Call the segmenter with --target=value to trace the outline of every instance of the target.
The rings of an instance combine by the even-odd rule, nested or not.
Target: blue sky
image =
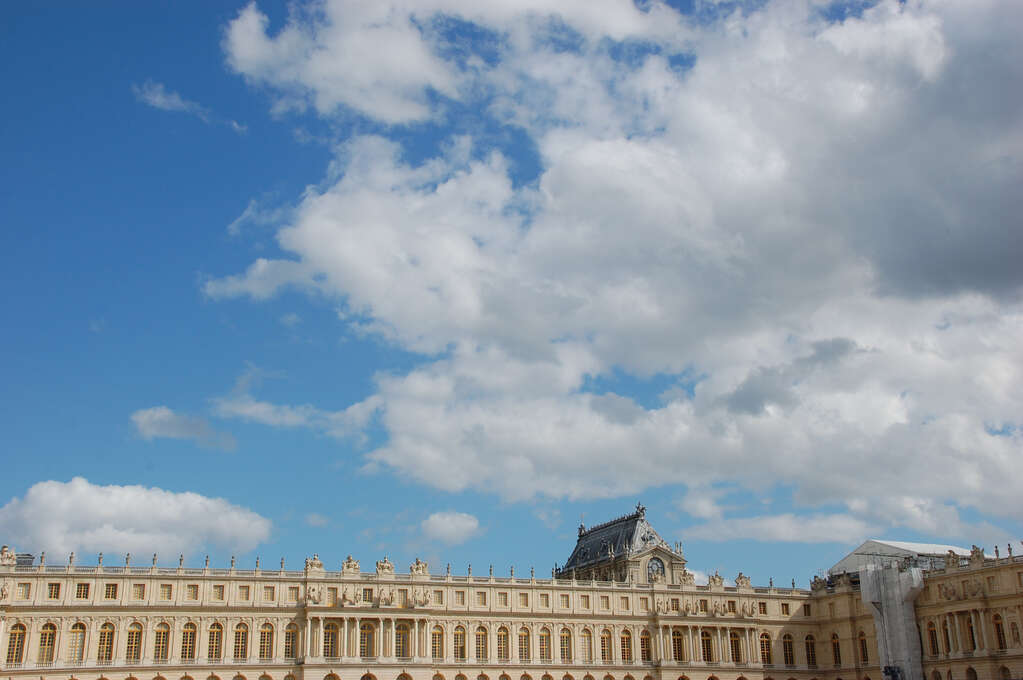
[[[693,570],[803,583],[866,537],[986,545],[1019,539],[1023,341],[1021,204],[1023,95],[1004,84],[1021,81],[1023,9],[1011,2],[750,3],[478,3],[393,1],[378,3],[61,4],[11,9],[0,31],[5,102],[0,124],[0,256],[6,278],[2,398],[5,472],[0,481],[0,541],[62,561],[69,550],[201,559],[300,563],[315,551],[333,568],[349,553],[369,563],[387,554],[401,566],[420,555],[436,569],[546,570],[569,555],[577,527],[624,514],[640,499],[666,541],[682,540]]]

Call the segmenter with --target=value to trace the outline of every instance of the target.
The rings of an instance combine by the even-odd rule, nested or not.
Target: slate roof
[[[670,547],[645,519],[645,508],[638,504],[635,512],[587,529],[581,525],[576,546],[571,555],[561,570],[563,572],[584,567],[641,552],[656,546],[660,546],[670,551]]]

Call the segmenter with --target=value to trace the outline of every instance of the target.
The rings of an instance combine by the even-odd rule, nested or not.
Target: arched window
[[[815,639],[813,635],[807,635],[805,639],[805,649],[808,667],[815,668],[817,664]]]
[[[411,658],[410,634],[410,626],[405,623],[401,623],[396,626],[395,633],[395,656],[401,659],[407,659]]]
[[[621,660],[624,662],[630,662],[633,660],[632,649],[632,633],[628,630],[623,630],[620,637],[621,653]]]
[[[860,654],[860,661],[865,664],[869,662],[869,656],[866,636],[864,632],[860,631],[858,635],[858,639]]]
[[[542,628],[539,634],[539,649],[540,659],[543,661],[548,661],[552,660],[552,653],[551,634],[550,630],[546,628]]]
[[[57,630],[55,624],[51,623],[46,623],[40,631],[39,646],[37,657],[37,663],[44,665],[48,665],[53,664]]]
[[[791,666],[795,665],[793,639],[790,634],[785,634],[782,639],[783,649],[783,661],[786,666]]]
[[[72,626],[69,639],[68,655],[70,663],[78,664],[84,661],[85,642],[86,628],[83,622],[77,622]]]
[[[999,651],[1007,648],[1006,637],[1002,618],[1000,615],[996,614],[993,618],[996,640]]]
[[[466,646],[465,631],[463,627],[459,626],[453,632],[454,656],[456,660],[465,660],[467,655]]]
[[[291,623],[286,626],[284,638],[284,659],[295,659],[297,655],[297,641],[298,629],[296,624]]]
[[[475,658],[479,661],[484,661],[489,658],[488,641],[488,633],[485,627],[479,626],[475,632]]]
[[[559,637],[560,645],[560,660],[564,662],[571,662],[572,658],[572,637],[571,633],[567,628],[563,628],[560,633]]]
[[[248,626],[242,622],[236,625],[234,632],[233,660],[244,660],[248,658]]]
[[[591,663],[593,659],[593,637],[592,632],[588,629],[584,629],[581,633],[581,650],[582,662]]]
[[[442,627],[438,625],[433,627],[431,634],[431,655],[434,660],[441,660],[444,656],[444,633]]]
[[[729,640],[731,659],[732,663],[742,663],[741,643],[740,638],[737,632],[733,630],[729,634]]]
[[[684,661],[684,639],[681,631],[677,629],[674,629],[671,634],[672,646],[672,657],[674,661],[679,662]]]
[[[365,658],[371,658],[375,656],[375,643],[374,636],[375,630],[373,624],[367,622],[360,625],[359,640],[359,647],[360,657]]]
[[[701,651],[704,661],[712,662],[715,661],[713,650],[712,638],[708,631],[704,630],[701,635]]]
[[[932,673],[932,680],[942,680],[942,677],[940,672],[936,670]]]
[[[259,659],[265,661],[274,659],[274,626],[268,622],[264,622],[260,627],[259,650]]]
[[[970,651],[975,651],[977,647],[976,639],[972,619],[972,617],[966,620],[967,636]]]
[[[760,644],[761,660],[764,665],[773,665],[771,641],[770,636],[767,632],[760,634]]]
[[[648,662],[652,661],[651,638],[650,633],[644,629],[640,634],[640,657],[642,662]]]
[[[98,638],[97,651],[97,661],[100,663],[111,663],[113,656],[113,652],[115,628],[112,623],[107,622],[101,626]],[[141,627],[139,627],[139,633],[141,636]]]
[[[188,622],[184,625],[182,633],[181,650],[181,659],[189,661],[196,659],[196,649],[197,627],[195,623]]]
[[[134,622],[128,626],[126,645],[126,660],[130,663],[136,663],[140,660],[141,654],[143,629],[140,623]]]
[[[950,634],[949,626],[947,621],[944,621],[942,625],[942,630],[944,646],[944,650],[946,655],[951,653]]]
[[[23,663],[26,631],[26,627],[22,624],[16,624],[9,630],[8,645],[6,663],[8,666],[19,665]]]
[[[165,662],[169,659],[170,625],[162,621],[156,626],[154,640],[154,661],[158,662]]]
[[[939,655],[939,650],[937,632],[934,622],[929,622],[927,628],[928,639],[930,650],[930,655],[935,656]]]
[[[972,667],[967,667],[966,672],[966,680],[977,680],[978,676],[974,668]]]
[[[508,629],[504,627],[500,627],[497,634],[497,650],[498,660],[503,661],[508,661],[510,658],[510,638]]]
[[[518,659],[521,661],[528,661],[531,659],[530,640],[530,634],[528,628],[522,627],[519,631],[517,636],[518,642]]]
[[[999,671],[999,676],[1000,680],[1010,680],[1011,674],[1008,668],[1004,666],[1002,666]]]
[[[601,659],[602,663],[611,663],[613,655],[612,644],[612,636],[610,630],[604,629],[601,633],[600,639],[601,651]]]
[[[833,663],[836,667],[841,665],[841,651],[839,638],[837,634],[832,634],[831,640]]]
[[[328,622],[323,628],[323,645],[322,656],[328,659],[336,659],[340,657],[339,648],[339,639],[340,633],[339,624],[332,622]]]
[[[208,643],[208,659],[215,661],[219,661],[223,655],[223,626],[219,623],[215,622],[209,626]]]

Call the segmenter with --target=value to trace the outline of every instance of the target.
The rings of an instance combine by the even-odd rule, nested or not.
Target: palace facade
[[[204,568],[144,566],[81,565],[50,566],[43,559],[19,561],[6,547],[0,555],[0,628],[2,677],[50,680],[592,680],[883,680],[885,666],[898,667],[906,680],[965,680],[1023,678],[1023,559],[986,557],[978,550],[935,555],[896,544],[868,542],[860,560],[813,582],[810,589],[753,586],[741,572],[729,586],[715,573],[706,585],[696,585],[679,545],[668,545],[646,521],[643,507],[635,512],[595,527],[580,527],[578,542],[567,563],[550,577],[433,573],[418,559],[402,574],[385,558],[367,572],[350,556],[338,571],[327,571],[315,555],[300,570],[268,569]]]

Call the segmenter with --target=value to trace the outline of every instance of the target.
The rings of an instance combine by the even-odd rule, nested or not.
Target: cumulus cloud
[[[250,550],[269,538],[272,526],[269,520],[248,509],[231,503],[224,499],[207,497],[191,492],[173,492],[154,487],[93,484],[80,476],[68,482],[44,481],[32,485],[22,498],[14,498],[0,509],[0,531],[20,550],[63,556],[71,551],[90,553],[96,552],[146,554],[157,552],[165,555],[194,554],[206,547],[227,548],[243,552]]]
[[[455,545],[463,543],[477,535],[480,531],[479,521],[475,516],[466,513],[450,511],[433,513],[421,522],[421,528],[425,536],[429,539],[437,541],[447,545]]]
[[[297,10],[274,35],[256,5],[249,5],[226,30],[225,49],[233,69],[275,90],[283,105],[310,105],[328,119],[347,107],[387,125],[445,116],[444,100],[475,104],[486,123],[524,131],[537,150],[539,173],[532,184],[513,180],[514,149],[494,148],[457,130],[434,158],[411,164],[399,143],[380,136],[359,136],[343,144],[324,184],[306,191],[277,237],[281,253],[204,284],[210,298],[267,298],[295,288],[342,306],[347,324],[424,357],[414,370],[378,376],[375,395],[353,407],[378,413],[388,440],[367,454],[367,463],[448,491],[479,489],[509,499],[614,497],[674,482],[705,489],[723,481],[752,493],[784,488],[801,507],[821,508],[801,530],[821,541],[893,526],[941,533],[949,525],[925,522],[921,515],[973,508],[1000,522],[1020,515],[1023,503],[1003,481],[1023,475],[1023,435],[1010,427],[993,437],[988,424],[1018,424],[1023,400],[1023,239],[1018,239],[1023,161],[1023,94],[1003,87],[1023,77],[1023,5],[988,0],[975,3],[882,1],[841,22],[828,22],[811,3],[777,1],[696,23],[663,5],[557,3],[557,16],[547,4],[437,2],[381,2],[341,23],[341,5],[326,4],[322,13]],[[722,535],[791,536],[797,517],[730,518],[715,505],[689,507]],[[496,38],[491,55],[470,46],[468,58],[449,56],[434,17],[457,18]],[[399,54],[426,54],[400,77],[356,51],[364,23]],[[679,381],[658,404],[642,400],[617,375],[640,383],[653,376]],[[315,411],[264,410],[264,420],[312,422]],[[257,404],[242,402],[234,411],[256,414]],[[362,99],[369,80],[382,86]],[[610,386],[594,394],[594,376]],[[632,44],[640,56],[620,56]]]
[[[232,450],[236,449],[236,441],[231,434],[217,431],[204,418],[177,413],[166,406],[162,405],[136,411],[132,413],[131,418],[140,436],[147,440],[158,438],[168,438],[192,440],[204,447]]]

